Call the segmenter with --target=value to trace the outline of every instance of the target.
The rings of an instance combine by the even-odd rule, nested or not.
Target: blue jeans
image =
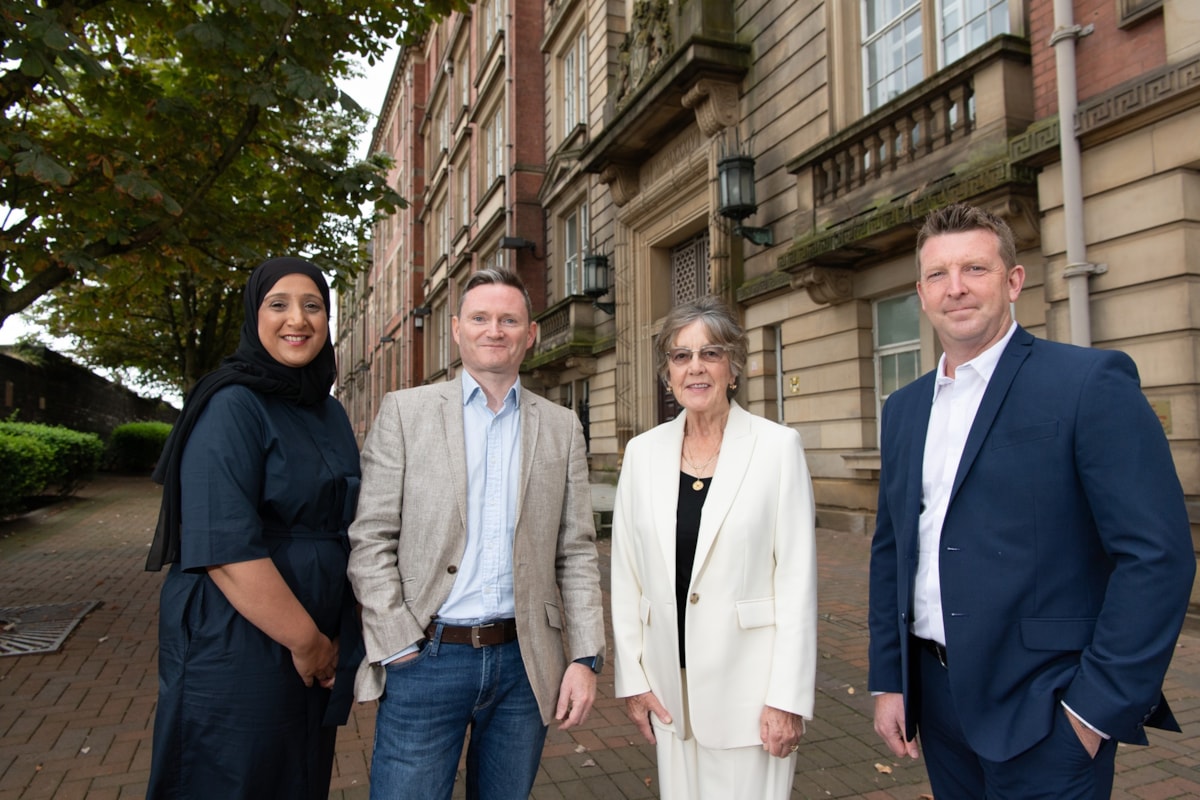
[[[475,649],[469,644],[441,644],[440,629],[413,660],[387,665],[386,687],[378,708],[370,784],[370,800],[449,800],[466,731],[470,729],[466,766],[466,795],[469,800],[527,800],[537,772],[547,730],[522,662],[518,641]]]

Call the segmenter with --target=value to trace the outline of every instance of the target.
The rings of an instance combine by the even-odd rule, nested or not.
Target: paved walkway
[[[70,501],[0,526],[0,607],[99,600],[102,604],[81,623],[58,654],[0,658],[0,800],[141,798],[148,775],[151,731],[156,692],[156,612],[161,575],[141,571],[157,514],[158,488],[145,479],[103,477]],[[821,530],[818,539],[821,587],[816,717],[802,743],[792,798],[916,799],[931,796],[921,763],[896,763],[877,740],[870,720],[871,700],[865,686],[867,634],[865,627],[868,539],[864,536]],[[551,729],[533,798],[605,798],[614,800],[658,797],[652,748],[639,740],[612,693],[611,670],[601,680],[599,702],[585,727],[564,734]],[[1189,631],[1182,636],[1167,682],[1167,693],[1186,732],[1182,735],[1150,732],[1152,747],[1120,747],[1115,798],[1200,798],[1200,634]],[[331,798],[366,798],[374,716],[372,705],[361,705],[340,734]],[[601,488],[595,495],[598,507],[610,501],[611,493]],[[607,541],[600,543],[607,587]]]

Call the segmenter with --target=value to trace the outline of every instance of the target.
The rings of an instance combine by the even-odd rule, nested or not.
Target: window
[[[445,298],[432,305],[431,313],[427,320],[429,348],[428,357],[428,374],[432,374],[442,371],[448,367],[449,318]]]
[[[562,58],[563,138],[567,138],[576,126],[586,122],[587,85],[587,43],[586,32],[581,31]]]
[[[493,40],[503,27],[502,16],[502,0],[483,0],[479,12],[481,20],[483,39],[483,45],[485,49],[491,46]]]
[[[448,255],[450,251],[449,244],[450,217],[449,214],[449,202],[444,198],[437,210],[437,253],[435,253],[435,261],[444,255]]]
[[[997,35],[1011,32],[1009,0],[862,0],[859,8],[861,16],[863,111],[868,113],[886,104],[927,77],[926,64],[935,64],[937,69],[943,68],[966,55]],[[923,31],[938,30],[936,53],[925,53]]]
[[[917,378],[921,373],[920,354],[919,299],[916,291],[903,295],[878,301],[874,304],[875,318],[875,350],[874,355],[876,378],[877,412],[881,409],[888,396]]]
[[[457,87],[458,103],[461,108],[466,108],[470,103],[470,57],[469,52],[465,50],[456,58],[455,74],[457,78]]]
[[[923,79],[922,25],[920,0],[863,0],[864,111],[869,112],[885,104]]]
[[[581,293],[581,274],[582,262],[587,250],[589,238],[589,230],[588,207],[586,202],[582,202],[563,221],[564,281],[563,286],[564,297]]]
[[[493,182],[503,175],[504,138],[502,108],[495,112],[490,121],[486,124],[484,142],[484,166],[483,173],[485,188],[491,186]]]
[[[941,44],[940,65],[944,67],[956,61],[994,37],[1009,31],[1007,0],[942,0],[941,19]]]
[[[496,248],[482,259],[482,264],[483,268],[492,268],[501,269],[505,267],[504,251]]]
[[[458,170],[458,188],[457,186],[459,204],[458,208],[459,216],[459,227],[465,227],[469,225],[472,217],[470,199],[470,172],[468,164],[465,160]]]
[[[689,301],[708,293],[710,272],[709,253],[709,234],[707,230],[670,250],[672,304],[675,305]]]

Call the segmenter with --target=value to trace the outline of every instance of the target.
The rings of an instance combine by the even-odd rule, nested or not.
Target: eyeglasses
[[[685,366],[691,363],[694,354],[699,354],[700,360],[706,363],[714,363],[722,361],[727,353],[727,347],[720,345],[706,345],[696,350],[680,347],[667,350],[668,361],[675,366]]]

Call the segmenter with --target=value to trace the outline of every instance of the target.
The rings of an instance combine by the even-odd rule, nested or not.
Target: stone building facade
[[[344,318],[343,334],[362,335],[366,375],[375,375],[384,346],[416,350],[369,391],[447,378],[458,365],[444,330],[465,274],[496,260],[515,265],[531,283],[541,332],[522,379],[527,386],[577,410],[587,421],[593,473],[615,475],[627,440],[675,413],[654,374],[650,348],[672,304],[708,291],[734,302],[751,336],[750,363],[737,400],[753,412],[799,429],[807,449],[822,526],[870,533],[877,503],[879,409],[889,393],[937,364],[938,345],[915,300],[914,232],[928,209],[962,199],[996,210],[1014,226],[1029,278],[1014,314],[1039,337],[1127,351],[1137,362],[1146,394],[1163,420],[1195,522],[1200,522],[1200,118],[1200,18],[1191,0],[1074,0],[1069,20],[1048,0],[551,0],[487,0],[439,25],[423,49],[402,54],[375,141],[397,156],[397,185],[414,205],[377,228],[375,270],[352,301],[373,312]],[[752,158],[755,206],[722,211],[721,175],[736,155]],[[589,285],[590,266],[607,265],[606,286]],[[430,310],[419,332],[410,325],[418,307]],[[355,377],[347,373],[340,384],[354,398]]]

